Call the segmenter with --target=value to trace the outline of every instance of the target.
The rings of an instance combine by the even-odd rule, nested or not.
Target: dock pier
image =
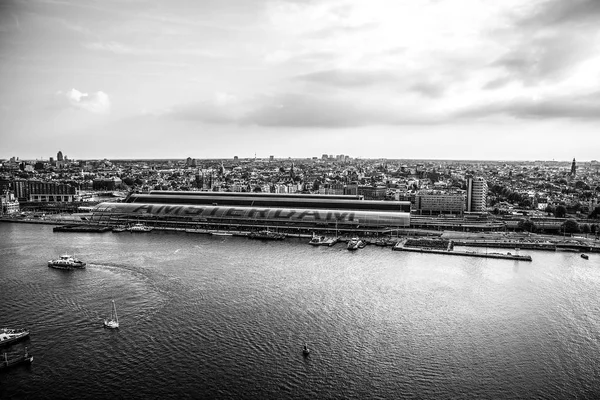
[[[529,255],[522,255],[507,253],[485,253],[468,251],[448,250],[428,248],[405,247],[403,242],[398,242],[392,249],[396,251],[404,251],[421,253],[440,254],[447,255],[464,256],[486,258],[503,259],[519,261],[532,261],[532,257]]]

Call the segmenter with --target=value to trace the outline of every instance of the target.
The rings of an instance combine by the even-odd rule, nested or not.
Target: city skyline
[[[597,1],[511,0],[496,5],[474,0],[406,2],[380,0],[366,3],[338,0],[303,2],[289,0],[185,1],[161,2],[21,1],[0,2],[0,79],[3,89],[0,93],[0,158],[36,159],[53,157],[59,149],[71,159],[113,159],[250,158],[319,157],[323,154],[347,154],[354,158],[469,160],[549,160],[583,162],[597,159],[600,87],[600,5]]]
[[[282,155],[278,156],[272,155],[260,155],[256,154],[245,157],[236,155],[223,157],[210,157],[204,158],[194,157],[190,155],[178,157],[134,158],[129,157],[115,158],[106,157],[92,158],[83,158],[71,157],[60,150],[55,154],[31,158],[26,158],[18,156],[12,156],[3,160],[13,162],[29,162],[38,161],[47,163],[61,161],[71,162],[107,160],[116,161],[179,161],[192,160],[201,162],[204,161],[220,161],[227,160],[235,162],[239,160],[244,161],[254,160],[278,162],[307,160],[349,162],[360,160],[371,161],[380,160],[384,160],[392,162],[403,161],[420,163],[418,162],[482,163],[534,163],[538,162],[545,163],[549,162],[556,163],[563,163],[571,165],[572,170],[574,165],[581,164],[597,164],[599,160],[581,160],[576,158],[565,160],[521,160],[499,159],[465,159],[443,158],[397,158],[375,157],[356,157],[346,154],[338,154],[324,153],[320,155],[310,155],[295,157]]]

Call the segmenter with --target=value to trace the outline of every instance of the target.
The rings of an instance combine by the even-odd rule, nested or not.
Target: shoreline
[[[575,237],[567,237],[510,232],[474,232],[446,231],[415,229],[404,229],[405,234],[399,237],[382,236],[389,241],[396,242],[387,244],[395,247],[402,238],[413,237],[433,237],[452,241],[455,246],[504,248],[509,249],[521,249],[551,251],[567,251],[600,253],[600,240],[592,238]],[[67,225],[89,225],[80,219],[72,216],[66,218],[62,215],[62,218],[44,219],[24,219],[0,217],[0,222],[13,223],[37,224],[60,226]],[[165,227],[155,227],[154,229],[162,231],[171,231],[201,234],[211,234],[215,232],[222,232],[222,229],[218,230],[203,229],[193,232],[189,229]],[[285,237],[304,238],[311,238],[312,234],[294,233],[285,233]],[[377,241],[383,237],[366,237],[362,239],[370,245],[377,245]],[[228,231],[234,236],[247,236],[249,232],[243,231]],[[103,233],[111,230],[102,225],[103,229],[98,229],[98,233]],[[349,240],[345,236],[337,238],[342,242]],[[84,232],[95,232],[91,229],[83,229]]]

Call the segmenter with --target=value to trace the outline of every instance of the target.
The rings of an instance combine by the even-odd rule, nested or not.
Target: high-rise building
[[[487,194],[488,188],[487,183],[484,178],[480,177],[467,177],[467,186],[466,209],[465,211],[470,212],[482,212],[486,211],[487,203]]]
[[[571,177],[575,177],[576,175],[576,161],[574,157],[571,165],[571,169],[570,173]]]
[[[57,156],[57,161],[63,161],[63,155],[62,151],[58,151]]]

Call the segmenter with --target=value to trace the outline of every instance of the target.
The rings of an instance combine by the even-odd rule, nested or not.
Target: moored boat
[[[232,236],[233,234],[229,232],[223,231],[213,231],[209,233],[214,236]]]
[[[350,250],[356,250],[365,247],[365,243],[360,239],[358,237],[355,237],[351,238],[347,245],[347,249]]]
[[[48,266],[57,269],[65,269],[69,270],[74,269],[85,269],[86,263],[68,254],[63,254],[65,255],[61,255],[59,259],[53,260],[48,261]]]
[[[112,228],[113,233],[114,232],[123,232],[128,230],[127,226],[123,225],[118,225]]]
[[[153,230],[153,228],[142,223],[136,223],[128,229],[131,232],[149,232]]]
[[[285,239],[285,234],[274,232],[267,230],[264,230],[256,232],[252,232],[247,236],[252,239],[269,240],[281,240]]]
[[[25,329],[10,329],[4,328],[0,330],[0,345],[2,345],[17,341],[25,338],[29,335],[29,331]]]
[[[588,260],[589,258],[590,257],[586,254],[582,253],[581,256],[581,258]]]
[[[327,245],[325,246],[330,246],[334,245],[337,241],[338,239],[334,237],[330,237],[313,235],[313,236],[309,242],[309,244],[316,246]]]

